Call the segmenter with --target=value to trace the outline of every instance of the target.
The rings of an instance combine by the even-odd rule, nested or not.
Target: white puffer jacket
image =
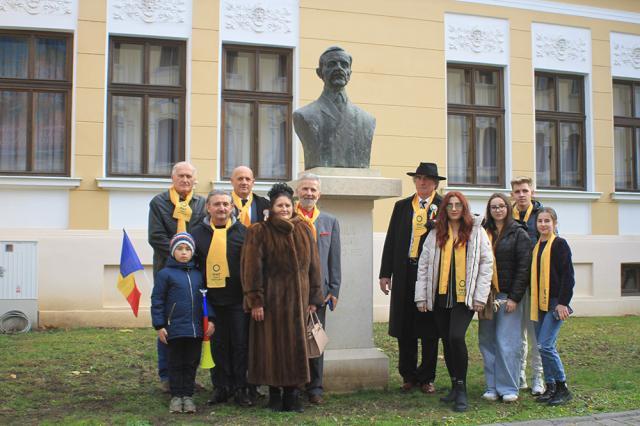
[[[469,309],[473,310],[473,302],[485,304],[489,295],[493,270],[493,256],[491,244],[485,230],[481,225],[483,217],[475,216],[472,232],[467,245],[466,270],[466,290],[465,303]],[[434,229],[426,238],[419,261],[414,299],[417,305],[422,302],[426,302],[428,311],[433,311],[434,300],[438,289],[441,249],[436,244],[436,233]]]

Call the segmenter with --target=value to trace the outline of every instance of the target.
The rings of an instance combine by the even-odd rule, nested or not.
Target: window
[[[617,191],[640,191],[640,185],[640,111],[640,81],[613,81],[614,118],[615,175],[615,187]]]
[[[223,49],[222,132],[222,177],[228,178],[234,168],[240,165],[249,166],[254,172],[256,179],[267,180],[290,179],[291,148],[292,58],[290,50],[258,47],[225,45]]]
[[[467,185],[500,186],[504,185],[503,161],[504,155],[504,119],[502,70],[497,68],[462,66],[464,65],[448,65],[447,72],[448,115],[447,132],[448,183],[455,185]]]
[[[640,296],[640,263],[622,263],[621,266],[621,292],[622,296]]]
[[[537,184],[538,188],[565,189],[585,189],[585,137],[584,90],[583,77],[577,76],[542,73],[535,73],[536,135],[536,162]]]
[[[109,67],[108,140],[108,174],[112,176],[147,176],[165,177],[170,175],[173,164],[184,159],[185,111],[185,43],[182,41],[112,37],[110,41]]]
[[[69,175],[70,153],[70,134],[72,71],[72,36],[61,33],[49,33],[10,31],[0,31],[0,173],[5,174],[38,175]]]

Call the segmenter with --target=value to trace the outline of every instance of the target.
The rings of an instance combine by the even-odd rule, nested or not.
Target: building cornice
[[[81,178],[69,177],[32,176],[0,176],[0,188],[5,189],[74,189],[80,186]]]

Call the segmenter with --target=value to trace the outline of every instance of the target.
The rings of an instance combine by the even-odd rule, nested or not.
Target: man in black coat
[[[246,227],[232,216],[233,206],[231,196],[226,192],[215,190],[209,193],[206,203],[208,215],[195,226],[192,232],[196,245],[196,261],[207,285],[207,298],[215,311],[215,324],[216,330],[212,338],[212,355],[216,365],[211,371],[211,377],[214,388],[214,393],[210,403],[224,402],[233,394],[236,403],[241,406],[253,405],[247,391],[248,329],[249,319],[242,306],[243,298],[240,270],[241,249],[245,239]],[[210,251],[215,233],[222,233],[223,237],[220,241],[220,246],[225,247],[222,241],[226,241],[226,264],[229,276],[221,278],[216,283],[214,273],[219,267],[214,252]]]
[[[399,372],[403,379],[402,392],[408,392],[418,385],[424,393],[435,393],[434,385],[438,350],[438,336],[432,312],[421,313],[416,308],[414,300],[418,260],[426,237],[435,224],[435,219],[441,198],[436,192],[440,180],[447,179],[438,175],[437,165],[433,163],[420,163],[415,172],[406,173],[412,177],[416,188],[416,193],[395,203],[384,244],[379,277],[379,285],[385,296],[391,292],[389,323],[389,335],[397,338],[399,350]],[[417,348],[419,337],[422,342],[422,363],[417,366]]]
[[[245,166],[238,166],[232,172],[230,180],[233,188],[232,197],[233,205],[235,207],[237,218],[241,223],[247,227],[254,223],[264,221],[265,213],[270,207],[269,201],[265,198],[252,193],[255,181],[254,175],[251,169]]]

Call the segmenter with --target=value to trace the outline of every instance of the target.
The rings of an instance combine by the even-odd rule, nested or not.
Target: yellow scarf
[[[241,223],[247,227],[251,226],[251,220],[250,209],[252,204],[253,198],[253,193],[251,193],[247,199],[246,203],[243,207],[242,203],[242,199],[234,192],[232,192],[232,197],[234,205],[236,206],[239,212],[238,219]]]
[[[428,212],[433,199],[434,193],[429,196],[426,203],[425,208],[420,208],[420,199],[417,193],[416,193],[412,202],[413,211],[412,228],[412,233],[413,237],[411,247],[410,258],[417,258],[418,256],[420,240],[423,235],[427,232],[427,218],[428,220],[427,212]]]
[[[533,209],[533,203],[530,203],[529,207],[527,208],[523,222],[527,222],[530,217],[531,214]],[[514,204],[513,209],[512,215],[515,220],[520,221],[520,212],[518,209],[516,204]]]
[[[466,294],[466,244],[460,244],[455,249],[455,260],[456,302],[464,302]],[[439,290],[439,294],[443,295],[447,293],[451,263],[451,256],[453,248],[453,232],[451,226],[449,226],[449,236],[447,241],[441,252],[440,265]]]
[[[493,250],[492,249],[493,255],[493,265],[492,284],[496,291],[496,292],[500,292],[499,287],[498,277],[497,264],[495,254],[495,247],[493,247],[493,238],[491,233],[487,231],[487,234],[491,243]]]
[[[171,202],[175,205],[172,217],[177,219],[177,229],[176,233],[186,232],[186,222],[190,221],[192,214],[192,210],[189,204],[193,197],[193,190],[189,193],[184,201],[180,201],[180,197],[177,191],[176,191],[172,185],[169,189],[169,194]]]
[[[548,312],[550,280],[551,258],[551,250],[553,242],[556,237],[553,232],[547,241],[541,257],[540,266],[539,282],[538,279],[538,254],[541,241],[539,239],[536,244],[532,256],[531,279],[531,321],[538,321],[538,309]]]
[[[314,240],[317,241],[317,231],[315,226],[315,222],[317,219],[320,213],[319,209],[315,205],[314,208],[313,213],[311,218],[305,215],[305,214],[299,202],[296,206],[296,210],[299,216],[311,226],[313,232]]]
[[[207,288],[222,288],[226,286],[226,278],[230,277],[227,259],[227,230],[231,225],[231,221],[229,218],[224,229],[219,228],[215,228],[213,222],[210,222],[213,234],[206,261],[207,283]]]

